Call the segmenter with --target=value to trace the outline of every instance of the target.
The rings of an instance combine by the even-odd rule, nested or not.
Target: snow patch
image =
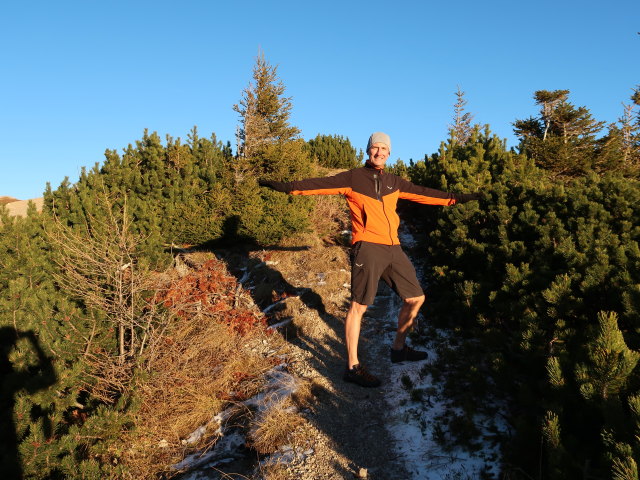
[[[483,474],[499,475],[501,459],[499,442],[495,441],[496,433],[508,432],[508,426],[501,415],[491,417],[476,415],[472,420],[479,433],[477,448],[472,451],[466,448],[448,445],[441,440],[451,436],[446,424],[440,421],[443,416],[462,414],[445,396],[442,384],[436,383],[424,367],[437,359],[437,345],[448,341],[448,333],[436,330],[436,338],[432,338],[426,346],[419,349],[427,351],[429,356],[426,362],[409,362],[392,365],[390,382],[384,388],[385,399],[389,409],[386,425],[394,442],[394,450],[403,461],[406,469],[412,475],[406,480],[477,479]],[[386,315],[381,319],[385,325],[386,336],[383,341],[389,344],[393,342],[401,300],[393,293],[387,296],[379,295],[375,304],[385,305]],[[408,247],[417,244],[409,232],[401,230],[401,242]],[[500,411],[500,405],[492,405],[496,411]]]
[[[265,374],[266,385],[264,390],[257,395],[238,404],[228,408],[212,417],[208,423],[199,427],[195,430],[181,442],[185,445],[192,445],[203,439],[207,432],[211,432],[220,437],[209,452],[198,452],[187,456],[180,462],[171,467],[176,470],[193,470],[180,479],[185,480],[195,480],[201,477],[200,470],[232,461],[244,456],[243,449],[246,441],[244,435],[237,429],[225,429],[227,422],[239,408],[254,408],[259,414],[267,411],[277,403],[290,396],[297,390],[300,381],[285,370],[286,365],[279,365]]]

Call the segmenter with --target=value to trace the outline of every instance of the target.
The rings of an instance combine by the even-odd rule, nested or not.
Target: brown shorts
[[[422,296],[424,293],[417,279],[415,269],[400,245],[385,245],[361,241],[353,245],[351,253],[351,283],[352,301],[365,305],[372,305],[377,292],[379,280],[383,280],[403,299]]]

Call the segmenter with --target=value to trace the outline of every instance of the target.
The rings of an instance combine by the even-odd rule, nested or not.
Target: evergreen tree
[[[451,191],[484,191],[487,199],[454,208],[420,210],[420,217],[425,218],[425,248],[428,253],[428,297],[435,299],[429,306],[430,318],[437,324],[458,330],[482,345],[482,355],[468,361],[491,377],[498,390],[508,394],[515,413],[510,422],[518,429],[505,454],[506,460],[534,476],[565,478],[602,474],[612,467],[606,453],[618,451],[602,440],[602,431],[610,431],[614,443],[631,443],[622,417],[624,400],[638,386],[634,351],[640,348],[640,247],[640,229],[640,183],[617,175],[589,175],[569,181],[554,179],[555,174],[536,167],[526,155],[507,151],[504,142],[476,128],[469,142],[462,148],[450,143],[441,145],[440,151],[408,168],[413,182]],[[593,312],[616,312],[619,328],[609,337],[618,345],[624,335],[625,350],[613,350],[607,367],[597,359],[604,337]],[[530,451],[538,451],[541,434],[546,442],[543,458],[532,458]],[[543,137],[545,126],[541,121],[535,128]],[[550,126],[548,140],[558,132]],[[605,401],[598,392],[607,392]]]
[[[594,120],[586,107],[576,107],[568,101],[569,90],[548,91],[541,90],[534,93],[534,101],[540,106],[540,116],[522,120],[515,120],[514,125],[514,131],[521,141],[520,146],[522,151],[533,158],[539,166],[548,170],[559,176],[570,177],[581,175],[597,166],[596,155],[597,147],[596,136],[602,129],[605,123]]]
[[[86,360],[88,355],[111,347],[109,333],[96,327],[95,318],[61,292],[54,281],[57,270],[57,254],[45,237],[43,228],[51,221],[45,214],[40,215],[32,204],[26,218],[10,218],[5,211],[0,211],[0,340],[0,421],[3,434],[0,442],[3,474],[8,478],[81,478],[87,462],[98,465],[94,478],[106,478],[114,473],[113,455],[104,463],[96,461],[98,449],[109,450],[108,443],[118,439],[120,431],[108,437],[92,429],[83,419],[95,414],[93,424],[108,423],[96,410],[99,403],[87,393],[92,381]]]
[[[453,122],[449,127],[449,136],[450,142],[463,146],[470,140],[473,130],[472,124],[473,116],[470,112],[465,112],[465,106],[468,102],[464,97],[464,92],[458,87],[456,93],[457,100],[454,106],[454,113]]]
[[[149,259],[155,261],[166,261],[162,246],[178,243],[196,244],[218,239],[224,234],[224,225],[231,214],[229,208],[232,182],[230,145],[225,146],[212,135],[210,139],[200,138],[195,127],[189,135],[188,144],[182,144],[181,140],[167,136],[165,147],[157,134],[144,132],[143,138],[125,149],[122,155],[109,150],[105,153],[105,161],[102,166],[96,165],[89,171],[84,169],[77,184],[72,187],[67,180],[54,192],[49,186],[45,194],[45,208],[50,210],[70,225],[84,225],[86,214],[92,214],[105,191],[114,198],[114,209],[122,208],[122,199],[127,198],[129,211],[135,220],[132,224],[133,233],[143,239],[142,250]]]
[[[608,134],[599,141],[599,151],[598,160],[601,170],[610,171],[620,171],[623,175],[636,177],[640,176],[640,111],[637,115],[635,111],[640,102],[640,96],[637,90],[631,98],[632,104],[623,104],[623,113],[617,124],[610,124]]]
[[[580,390],[584,397],[588,399],[596,398],[602,400],[606,400],[612,395],[618,394],[628,381],[640,358],[640,353],[629,349],[624,340],[622,333],[618,327],[618,316],[613,312],[598,312],[598,318],[599,326],[596,338],[587,344],[587,357],[588,363],[578,364],[576,370],[576,376],[580,384]]]
[[[364,154],[361,149],[358,153],[352,145],[349,139],[338,135],[319,135],[308,141],[310,155],[319,165],[329,168],[351,169],[362,165]]]
[[[235,176],[234,199],[234,215],[237,219],[237,233],[263,244],[273,243],[292,233],[308,228],[307,218],[311,211],[312,199],[298,199],[257,188],[257,178],[263,178],[288,181],[310,176],[314,171],[305,142],[298,137],[299,130],[288,123],[292,106],[290,98],[284,96],[285,87],[277,75],[277,68],[268,64],[263,54],[259,54],[253,72],[253,81],[244,91],[240,103],[233,108],[240,116],[238,155],[233,164]]]
[[[299,128],[289,125],[290,112],[292,107],[291,97],[284,97],[285,87],[277,74],[277,66],[270,65],[266,60],[263,53],[259,53],[253,71],[253,81],[244,91],[240,102],[232,107],[240,116],[238,158],[248,160],[250,165],[255,163],[264,147],[276,143],[282,143],[295,139],[299,134]]]

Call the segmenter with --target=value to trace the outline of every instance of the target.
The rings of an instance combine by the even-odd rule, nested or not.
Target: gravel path
[[[361,361],[384,382],[380,388],[365,388],[342,381],[344,367],[343,326],[343,319],[327,314],[323,315],[324,327],[313,337],[300,337],[293,342],[300,359],[292,365],[293,372],[302,377],[312,379],[317,385],[317,401],[312,414],[308,416],[316,440],[314,454],[299,466],[292,465],[289,469],[294,478],[309,479],[330,479],[365,478],[384,480],[391,479],[407,479],[408,475],[401,461],[394,452],[391,438],[384,424],[388,413],[384,395],[384,389],[391,371],[388,353],[389,345],[384,344],[384,326],[379,317],[381,312],[385,314],[389,297],[379,296],[379,302],[365,315],[362,328],[360,350]]]
[[[390,308],[397,310],[398,304],[389,305],[390,296],[378,295],[377,303],[368,310],[363,320],[359,352],[361,361],[384,382],[380,388],[365,388],[342,381],[345,349],[343,339],[344,321],[350,298],[347,252],[339,246],[316,245],[308,249],[293,249],[284,252],[272,251],[253,252],[247,257],[262,260],[262,265],[249,267],[254,273],[249,281],[243,273],[248,260],[229,257],[225,258],[232,271],[245,278],[245,288],[251,288],[255,296],[259,287],[270,281],[274,291],[297,291],[301,293],[284,300],[280,318],[292,318],[292,324],[280,331],[288,338],[288,372],[312,385],[313,399],[310,406],[300,412],[305,421],[295,432],[289,448],[280,456],[288,459],[274,471],[256,464],[255,458],[199,470],[183,476],[185,480],[210,479],[290,480],[343,479],[366,478],[376,480],[410,479],[393,446],[391,436],[385,425],[389,415],[384,389],[389,383],[391,368],[388,351],[388,326],[384,321]]]
[[[343,381],[345,350],[343,338],[344,320],[350,299],[347,252],[339,246],[316,245],[308,248],[293,247],[289,250],[252,252],[238,262],[228,261],[260,304],[258,290],[268,285],[266,298],[281,298],[268,309],[274,323],[289,319],[292,323],[280,330],[288,341],[286,359],[288,372],[312,386],[313,397],[309,406],[299,411],[305,422],[294,431],[290,443],[270,457],[255,459],[255,453],[248,452],[247,457],[234,463],[189,473],[184,480],[215,479],[283,480],[349,479],[398,480],[466,479],[480,478],[479,471],[496,472],[496,450],[473,456],[461,451],[445,451],[433,441],[432,416],[447,407],[447,399],[437,397],[429,376],[424,377],[421,368],[435,357],[434,345],[429,345],[430,357],[428,361],[391,366],[388,350],[395,331],[400,301],[386,286],[382,286],[373,305],[368,309],[363,320],[359,350],[360,358],[370,371],[381,378],[383,384],[377,388],[365,388]],[[402,382],[405,376],[417,383],[421,378],[430,391],[426,402],[412,402]],[[272,469],[265,465],[270,459],[276,467]],[[493,469],[484,468],[486,461]]]

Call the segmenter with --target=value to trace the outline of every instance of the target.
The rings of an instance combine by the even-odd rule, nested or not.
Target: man
[[[347,200],[350,210],[352,227],[351,278],[352,301],[345,321],[345,340],[347,351],[347,363],[343,379],[365,387],[376,387],[380,385],[380,380],[368,372],[360,363],[358,357],[358,343],[362,318],[368,306],[373,303],[381,278],[404,300],[399,315],[396,336],[390,351],[391,362],[414,361],[427,359],[427,353],[416,350],[406,345],[406,339],[425,297],[416,275],[415,269],[401,248],[398,236],[399,218],[396,212],[397,199],[405,199],[419,203],[433,205],[450,205],[478,199],[478,194],[454,194],[416,185],[383,170],[391,151],[390,136],[381,132],[375,132],[370,136],[367,147],[368,159],[364,167],[357,168],[329,177],[308,179],[288,182],[260,181],[260,185],[282,192],[295,195],[316,195],[343,194]]]

